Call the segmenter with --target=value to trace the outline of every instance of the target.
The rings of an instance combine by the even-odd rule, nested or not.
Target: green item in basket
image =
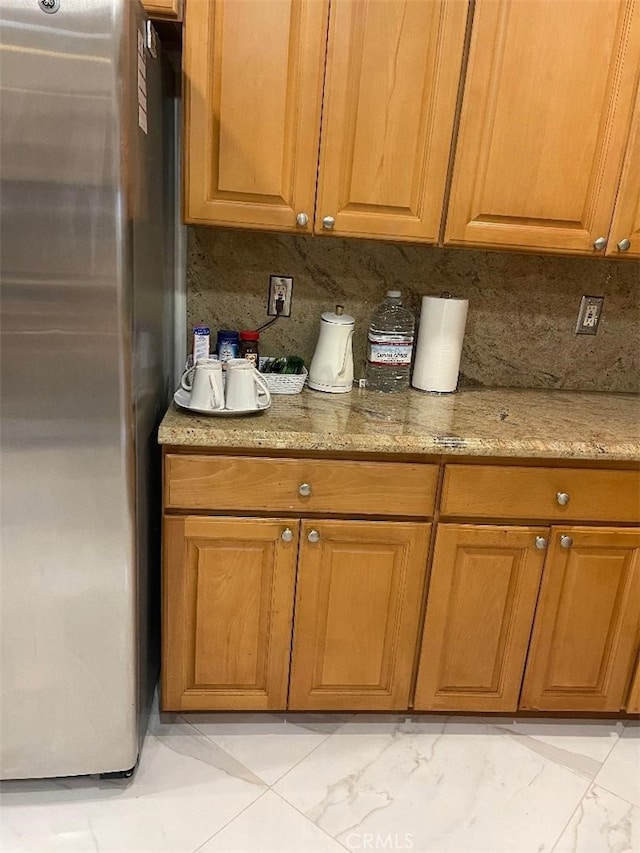
[[[289,356],[266,359],[261,369],[263,373],[285,374],[294,375],[299,375],[303,373],[305,368],[304,361],[300,356]]]

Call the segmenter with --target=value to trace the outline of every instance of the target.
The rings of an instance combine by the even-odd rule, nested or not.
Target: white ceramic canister
[[[353,380],[353,353],[352,344],[355,322],[353,317],[344,313],[343,306],[337,304],[335,312],[326,312],[322,314],[318,339],[309,371],[308,384],[311,389],[334,393],[344,393],[352,390]]]

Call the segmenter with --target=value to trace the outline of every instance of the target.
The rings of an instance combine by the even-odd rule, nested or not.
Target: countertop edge
[[[236,436],[229,431],[216,435],[201,436],[196,429],[191,432],[187,426],[177,436],[174,430],[161,428],[158,435],[158,443],[162,445],[237,450],[249,450],[253,449],[296,452],[309,451],[345,453],[361,453],[400,454],[525,458],[571,459],[589,461],[611,461],[640,462],[640,454],[635,447],[624,444],[604,447],[587,443],[555,442],[545,447],[541,441],[523,442],[505,442],[485,440],[469,440],[453,437],[407,440],[405,436],[395,442],[378,436],[374,447],[366,437],[338,435],[330,433],[315,434],[311,439],[307,433],[289,433],[279,441],[272,433],[262,436],[257,432],[248,439],[246,433]]]
[[[422,396],[411,392],[386,399],[360,392],[336,400],[311,392],[277,398],[270,411],[250,418],[214,418],[187,413],[172,402],[158,429],[158,443],[167,446],[241,452],[321,454],[325,456],[359,454],[391,458],[396,456],[552,460],[631,464],[640,463],[640,396],[596,393],[510,389],[482,389],[445,397]]]

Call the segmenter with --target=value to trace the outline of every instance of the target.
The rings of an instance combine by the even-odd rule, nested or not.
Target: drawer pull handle
[[[281,536],[282,541],[287,542],[291,542],[293,539],[293,533],[291,529],[289,528],[284,528],[286,529],[282,531]]]
[[[547,539],[542,536],[537,536],[535,539],[535,545],[536,549],[542,550],[546,549],[547,545]]]
[[[566,506],[569,502],[570,498],[569,494],[562,492],[558,492],[556,496],[557,502],[560,506]]]
[[[560,546],[566,549],[570,548],[573,544],[573,540],[571,536],[565,535],[561,535],[560,540]]]
[[[307,539],[308,537],[309,542],[313,543],[317,543],[320,539],[320,535],[317,530],[313,529],[309,532]]]
[[[305,497],[310,496],[312,491],[311,485],[307,483],[301,483],[298,490],[301,497]]]

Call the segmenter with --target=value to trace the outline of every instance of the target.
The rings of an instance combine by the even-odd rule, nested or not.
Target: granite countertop
[[[640,460],[640,395],[540,390],[501,389],[466,389],[451,395],[432,395],[410,390],[399,394],[383,395],[355,389],[349,394],[334,395],[306,390],[294,396],[275,395],[270,410],[254,416],[233,418],[197,416],[171,405],[159,429],[160,444],[239,449],[466,455],[531,458],[555,458],[593,460]]]

